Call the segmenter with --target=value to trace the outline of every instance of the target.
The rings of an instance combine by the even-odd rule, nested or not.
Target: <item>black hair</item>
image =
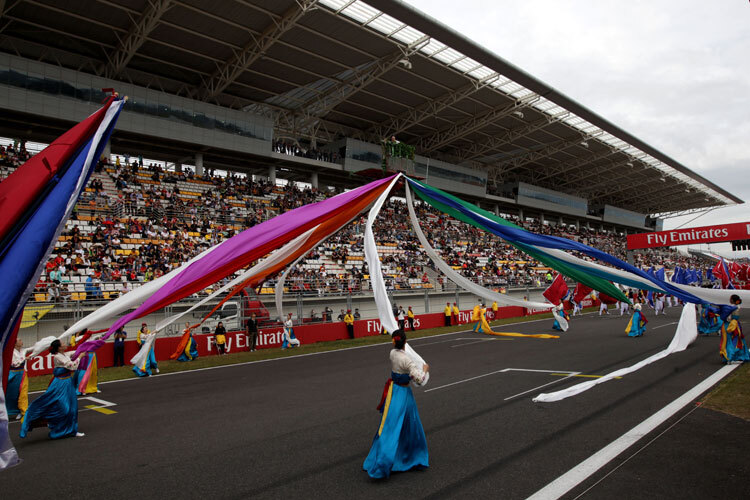
[[[61,344],[60,340],[56,339],[55,340],[51,342],[49,349],[50,353],[52,354],[56,354],[58,353],[61,346]]]
[[[394,340],[394,347],[397,349],[403,349],[405,345],[406,341],[406,335],[403,329],[397,329],[392,333],[392,337]]]
[[[740,297],[737,294],[733,294],[730,298],[730,303],[739,305],[740,303],[741,305],[742,301]]]

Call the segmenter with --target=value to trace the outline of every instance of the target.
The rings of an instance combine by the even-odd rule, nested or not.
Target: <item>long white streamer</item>
[[[402,177],[399,173],[392,181],[388,187],[378,198],[370,209],[365,229],[364,242],[364,251],[369,270],[370,278],[379,318],[381,324],[388,332],[392,332],[398,329],[397,323],[393,315],[391,305],[387,295],[385,284],[383,279],[381,266],[372,228],[374,222],[395,183]]]
[[[552,402],[561,400],[581,393],[597,385],[613,379],[636,371],[643,367],[662,359],[673,353],[685,350],[697,337],[696,312],[694,304],[690,303],[684,306],[676,332],[670,344],[666,349],[647,358],[632,366],[615,371],[600,378],[587,381],[556,392],[539,394],[533,401],[538,402]]]
[[[497,301],[500,305],[517,306],[533,309],[549,310],[556,306],[548,303],[526,301],[495,292],[479,285],[473,282],[459,273],[452,269],[450,265],[443,261],[434,249],[430,244],[422,231],[413,206],[413,201],[410,188],[407,183],[406,188],[407,207],[413,228],[424,250],[435,265],[442,272],[452,281],[458,286],[474,294],[489,300]]]
[[[365,258],[367,262],[377,310],[380,323],[391,333],[398,329],[398,324],[393,316],[391,304],[388,298],[376,245],[372,228],[373,224],[392,188],[402,175],[398,174],[388,187],[375,202],[369,212],[365,230],[364,244]],[[407,341],[404,351],[420,368],[426,363]],[[424,386],[428,383],[430,374],[427,372],[421,384],[411,381],[416,385]]]
[[[289,273],[298,263],[301,260],[306,256],[302,255],[297,259],[289,266],[287,268],[279,279],[276,285],[275,290],[275,304],[277,312],[279,319],[282,323],[284,322],[283,303],[284,286],[286,278]]]

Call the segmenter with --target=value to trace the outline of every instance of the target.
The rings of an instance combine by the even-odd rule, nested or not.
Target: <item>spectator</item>
[[[246,327],[247,343],[250,351],[253,352],[256,350],[256,346],[258,331],[258,324],[255,313],[252,313],[250,318],[247,321]]]
[[[354,339],[354,317],[351,313],[351,310],[347,310],[346,314],[344,315],[343,320],[346,326],[347,332],[350,339]]]
[[[217,349],[219,354],[222,355],[226,354],[226,330],[224,326],[222,321],[219,321],[214,333],[214,338]]]
[[[127,335],[123,327],[121,325],[116,331],[114,335],[114,366],[124,366],[124,358],[125,342]]]

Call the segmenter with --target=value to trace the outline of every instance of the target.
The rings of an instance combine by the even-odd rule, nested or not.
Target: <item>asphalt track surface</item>
[[[588,316],[573,318],[570,330],[557,340],[496,338],[468,332],[416,339],[412,344],[431,366],[431,383],[414,391],[429,445],[430,469],[394,474],[388,480],[372,481],[361,468],[381,416],[375,409],[390,369],[387,344],[100,385],[99,399],[117,404],[108,415],[89,410],[79,413],[79,427],[87,437],[51,441],[45,429],[36,429],[23,441],[16,436],[20,425],[12,422],[10,429],[23,463],[0,474],[3,498],[407,498],[526,498],[589,457],[721,368],[717,337],[699,338],[693,346],[623,378],[607,382],[583,394],[555,403],[532,403],[532,396],[570,386],[587,378],[565,376],[566,371],[598,376],[634,363],[666,347],[675,331],[679,310],[671,309],[667,317],[651,318],[644,338],[628,338],[623,332],[628,318]],[[747,454],[750,423],[690,404],[569,493],[564,498],[723,498],[749,498]],[[528,333],[551,333],[551,319],[502,327],[495,330]],[[93,402],[80,400],[81,409]]]

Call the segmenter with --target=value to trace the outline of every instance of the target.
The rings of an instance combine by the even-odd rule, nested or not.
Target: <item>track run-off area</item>
[[[570,330],[555,340],[488,336],[467,331],[415,339],[411,344],[432,367],[429,385],[413,389],[427,437],[430,456],[430,469],[392,475],[388,480],[372,481],[361,468],[381,416],[376,410],[385,380],[390,374],[388,343],[254,362],[100,384],[101,394],[79,400],[79,427],[86,437],[49,441],[46,429],[36,429],[24,440],[18,438],[19,423],[11,422],[10,431],[23,463],[0,474],[6,498],[69,498],[105,496],[109,498],[291,498],[471,497],[476,498],[623,498],[750,497],[746,453],[750,423],[695,405],[714,382],[731,370],[720,363],[717,337],[699,337],[689,349],[558,403],[534,403],[531,398],[628,366],[667,347],[677,326],[680,311],[673,307],[666,316],[650,317],[645,337],[626,337],[627,316],[590,314],[572,318]],[[553,334],[551,318],[493,328],[497,331]]]

